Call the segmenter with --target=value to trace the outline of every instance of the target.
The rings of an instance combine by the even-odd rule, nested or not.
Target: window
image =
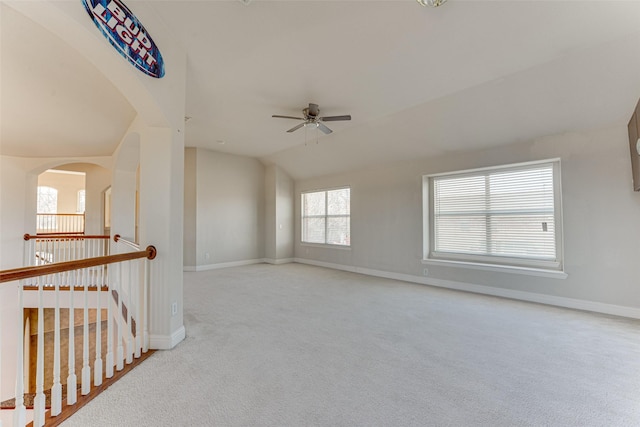
[[[46,186],[38,186],[37,191],[37,213],[57,213],[57,195],[58,191],[54,188]]]
[[[522,164],[447,174],[427,176],[424,180],[428,194],[426,211],[429,215],[427,223],[426,258],[459,261],[463,261],[562,270],[562,261],[560,183],[560,160],[550,161]]]
[[[332,190],[302,193],[301,197],[302,205],[302,242],[333,245],[350,246],[350,187]]]
[[[57,227],[57,220],[56,215],[42,215],[45,214],[57,214],[57,201],[58,191],[54,188],[46,186],[37,186],[37,223],[36,227],[39,232],[55,230]]]
[[[84,213],[85,211],[85,203],[86,193],[84,189],[83,190],[79,190],[77,193],[77,204],[76,213]]]

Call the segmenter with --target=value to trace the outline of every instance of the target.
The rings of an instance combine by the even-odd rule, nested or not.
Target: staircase
[[[136,245],[117,236],[115,246],[119,249],[127,248],[128,252],[77,259],[78,253],[93,254],[98,250],[85,250],[90,239],[77,235],[84,249],[73,251],[69,249],[80,244],[69,236],[59,237],[65,241],[51,242],[51,236],[47,236],[49,248],[44,252],[41,246],[31,244],[24,256],[34,262],[45,257],[36,258],[35,253],[46,253],[49,260],[39,265],[0,272],[0,283],[12,283],[16,287],[18,306],[18,340],[10,348],[0,339],[0,359],[11,351],[17,353],[15,372],[0,372],[1,382],[10,381],[15,382],[15,398],[0,403],[0,427],[33,425],[39,427],[59,424],[128,371],[153,353],[148,348],[148,320],[147,306],[149,283],[149,263],[155,256],[155,249],[151,245],[144,250],[136,250]],[[27,408],[33,417],[33,423],[27,423]],[[71,260],[58,261],[65,255],[74,254]],[[11,422],[7,425],[6,411],[11,411]]]

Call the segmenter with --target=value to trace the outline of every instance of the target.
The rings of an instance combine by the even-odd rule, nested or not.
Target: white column
[[[19,294],[18,315],[17,323],[19,326],[17,348],[17,356],[16,379],[15,402],[16,408],[14,412],[14,418],[13,425],[16,427],[23,427],[26,423],[26,409],[24,405],[24,314],[23,291],[24,281],[20,280],[18,290]]]
[[[183,294],[183,244],[184,176],[184,144],[180,129],[154,128],[148,127],[141,133],[140,168],[140,241],[141,247],[152,244],[158,249],[157,257],[150,264],[152,286],[149,294],[150,348],[171,349],[185,337],[182,312]],[[178,307],[178,314],[172,315],[171,306],[175,303]],[[164,212],[157,216],[156,212]]]
[[[68,338],[69,342],[68,355],[68,366],[67,389],[67,405],[74,405],[77,401],[77,377],[75,373],[75,335],[74,294],[74,289],[79,280],[80,271],[74,271],[66,275],[69,286],[69,319]]]
[[[123,330],[124,326],[123,325],[122,302],[123,298],[122,291],[123,288],[122,283],[122,268],[121,263],[117,263],[118,278],[116,285],[116,291],[118,298],[118,302],[116,308],[116,312],[115,316],[116,320],[117,330],[116,365],[116,370],[119,371],[123,370],[124,366]]]
[[[60,293],[60,274],[56,274],[54,277],[55,285],[54,331],[54,353],[53,376],[53,382],[51,392],[51,415],[55,416],[60,415],[62,403],[62,387],[60,379],[60,354],[61,350],[60,345],[60,303],[59,299]]]
[[[2,314],[0,311],[0,384],[2,384]],[[2,427],[2,419],[0,419],[0,427]],[[1,397],[1,388],[0,391],[0,401],[2,400]]]
[[[134,267],[134,275],[135,279],[134,294],[132,298],[132,304],[135,309],[135,319],[136,325],[135,332],[134,357],[138,359],[141,355],[142,341],[142,330],[143,324],[141,304],[141,293],[144,286],[144,277],[141,275],[142,271],[140,266],[144,264],[144,259],[133,261]]]
[[[40,427],[44,425],[45,411],[44,378],[44,319],[43,302],[44,285],[50,281],[50,277],[38,277],[38,307],[37,338],[37,350],[36,373],[36,394],[34,400],[34,419],[33,423],[34,427]]]
[[[149,348],[148,311],[148,300],[149,278],[150,277],[149,266],[150,261],[146,258],[144,261],[144,269],[143,292],[143,297],[142,306],[143,310],[142,319],[143,325],[142,346],[142,350],[145,354]]]
[[[88,292],[90,273],[90,269],[82,269],[83,283],[84,304],[83,311],[83,367],[81,373],[82,379],[81,390],[81,394],[85,395],[89,394],[91,387],[91,370],[89,364],[89,327],[88,304]]]
[[[114,363],[113,342],[114,338],[113,327],[113,316],[112,312],[113,298],[113,290],[115,287],[114,283],[117,276],[113,274],[115,266],[113,264],[107,267],[107,278],[106,283],[108,284],[106,301],[107,317],[107,351],[105,357],[105,374],[106,378],[111,378],[114,374]]]
[[[101,309],[101,305],[102,285],[104,284],[105,274],[105,267],[103,266],[99,268],[96,286],[97,286],[96,291],[96,340],[95,351],[96,353],[94,365],[94,385],[98,386],[102,384],[103,371],[102,364],[102,359],[101,355],[102,351],[102,333],[101,328],[102,324]],[[96,242],[103,242],[100,240],[96,240]]]

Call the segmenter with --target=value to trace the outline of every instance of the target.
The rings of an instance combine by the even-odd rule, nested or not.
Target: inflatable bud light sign
[[[147,31],[134,14],[119,0],[82,0],[83,5],[95,24],[116,50],[140,71],[152,77],[161,78],[165,75],[163,58],[157,46]]]

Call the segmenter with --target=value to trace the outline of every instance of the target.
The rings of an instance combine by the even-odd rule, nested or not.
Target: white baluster
[[[42,264],[48,263],[50,261],[49,257],[50,251],[51,253],[50,244],[50,239],[46,239],[48,240],[45,240],[45,250],[41,255],[42,258],[41,261]]]
[[[109,378],[113,377],[114,371],[113,338],[113,317],[112,313],[113,295],[114,283],[116,275],[109,272],[113,271],[114,265],[107,267],[107,279],[106,283],[108,284],[106,304],[107,312],[107,351],[105,359],[105,376]]]
[[[2,383],[2,314],[0,311],[0,386]],[[2,420],[0,417],[0,427],[2,427]],[[1,392],[1,388],[0,391],[0,402],[2,399]]]
[[[148,318],[148,293],[150,277],[150,264],[149,260],[145,258],[143,261],[144,265],[143,299],[142,304],[143,316],[142,314],[143,330],[143,352],[146,353],[149,348]]]
[[[33,246],[34,239],[30,239],[25,241],[24,247],[23,262],[24,260],[23,266],[29,266],[34,265],[36,264],[32,264],[32,259],[34,252],[35,254]]]
[[[126,303],[127,311],[126,322],[127,330],[126,334],[127,338],[127,344],[126,363],[131,364],[133,360],[134,347],[132,328],[132,315],[133,307],[132,305],[133,301],[132,290],[133,274],[133,263],[134,262],[130,261],[126,263],[128,271],[128,286],[127,305]]]
[[[13,425],[16,427],[24,427],[26,424],[26,409],[24,405],[24,321],[24,313],[23,292],[24,280],[20,280],[18,287],[19,296],[18,309],[18,316],[17,323],[19,326],[17,349],[16,384],[16,389],[15,393],[16,399],[15,403],[16,407],[14,414]]]
[[[68,365],[67,390],[67,405],[74,405],[77,401],[77,377],[75,373],[75,328],[74,289],[77,282],[78,284],[78,279],[79,271],[74,271],[67,275],[69,286],[69,326],[68,330],[69,334]]]
[[[118,296],[118,300],[116,317],[117,321],[116,322],[118,331],[117,338],[117,343],[116,366],[117,371],[121,371],[124,367],[123,328],[123,315],[122,311],[123,301],[122,288],[123,290],[122,281],[122,272],[121,263],[117,263],[118,275],[118,280],[116,284],[116,291]]]
[[[143,260],[132,261],[135,265],[135,282],[134,287],[135,291],[132,300],[132,304],[135,309],[135,319],[136,323],[135,332],[135,358],[139,358],[141,356],[142,338],[142,330],[141,309],[140,305],[141,295],[143,285],[140,266]]]
[[[102,384],[103,371],[102,366],[102,359],[101,355],[102,351],[101,347],[102,343],[102,333],[101,328],[102,324],[101,311],[101,303],[102,285],[104,282],[104,266],[99,268],[96,286],[96,330],[96,344],[95,346],[96,356],[94,364],[94,385],[98,386]]]
[[[33,423],[34,427],[40,427],[44,425],[45,409],[44,380],[44,312],[43,307],[44,303],[43,298],[45,284],[49,283],[50,277],[39,277],[38,290],[38,311],[37,334],[37,350],[36,373],[36,394],[34,400],[34,419]]]
[[[62,387],[60,379],[60,354],[61,350],[60,345],[60,305],[59,301],[60,291],[60,274],[56,274],[54,277],[55,283],[55,296],[54,329],[54,347],[53,382],[51,392],[51,415],[56,416],[60,414],[62,405]]]
[[[89,364],[89,327],[88,304],[88,296],[89,278],[90,272],[88,268],[82,270],[83,272],[83,289],[84,297],[83,320],[83,367],[81,372],[82,378],[81,394],[86,395],[90,392],[91,384],[91,370]]]

